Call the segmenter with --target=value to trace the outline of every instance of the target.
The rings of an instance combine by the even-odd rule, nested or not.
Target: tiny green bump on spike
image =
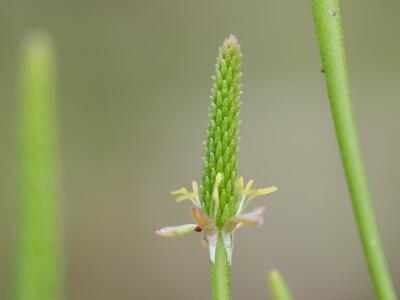
[[[227,219],[234,214],[237,200],[235,185],[237,173],[237,167],[239,122],[240,72],[241,58],[240,47],[236,38],[232,35],[224,41],[223,45],[220,49],[215,71],[217,73],[213,77],[213,84],[208,126],[203,168],[201,194],[201,201],[203,208],[209,217],[213,218],[215,215],[215,222],[220,229]],[[212,196],[217,173],[221,173],[223,178],[221,184],[219,185],[220,205],[216,206],[212,205]]]

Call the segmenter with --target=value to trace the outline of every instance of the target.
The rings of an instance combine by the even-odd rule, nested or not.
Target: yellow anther
[[[213,192],[212,197],[216,203],[217,202],[219,201],[219,194],[218,189],[220,184],[222,180],[222,174],[220,173],[218,173],[216,177],[214,188]]]
[[[199,191],[199,188],[197,183],[194,179],[192,182],[192,186],[194,195],[198,195]]]
[[[244,181],[243,177],[241,177],[238,179],[237,186],[240,192],[242,192],[244,184]]]
[[[212,193],[212,198],[214,201],[214,219],[216,216],[218,211],[219,203],[219,193],[218,189],[223,177],[221,173],[218,173],[216,177],[216,178],[214,186],[213,195]]]
[[[187,194],[189,193],[187,189],[185,188],[181,188],[181,189],[171,192],[171,195],[175,196],[178,195],[183,194]]]
[[[275,186],[271,187],[265,188],[255,190],[251,190],[249,193],[252,197],[256,197],[266,195],[271,193],[277,191],[277,187],[273,187]]]
[[[218,186],[221,182],[223,177],[221,173],[218,173],[216,177],[216,184],[218,184]]]
[[[192,184],[193,192],[189,192],[186,188],[182,188],[178,190],[172,192],[171,195],[176,196],[178,196],[177,197],[176,201],[179,202],[186,200],[190,200],[194,205],[200,206],[199,193],[199,187],[196,181],[193,181]]]
[[[192,202],[194,197],[193,193],[189,193],[182,195],[177,198],[176,201],[179,202],[186,200],[192,200]]]
[[[243,195],[246,195],[250,193],[251,188],[253,184],[253,180],[249,180],[246,186],[243,191]]]

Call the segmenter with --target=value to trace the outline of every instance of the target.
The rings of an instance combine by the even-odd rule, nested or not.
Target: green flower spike
[[[216,74],[213,78],[213,84],[210,109],[204,160],[202,180],[202,185],[200,189],[197,183],[193,180],[191,193],[185,187],[171,193],[177,197],[176,202],[187,200],[192,201],[192,216],[194,223],[173,227],[165,227],[155,231],[159,236],[170,237],[180,236],[193,232],[201,232],[208,246],[211,263],[215,263],[217,243],[220,236],[227,254],[229,264],[231,264],[233,247],[233,235],[236,229],[243,225],[254,226],[259,226],[263,224],[263,215],[265,211],[265,205],[250,212],[244,212],[250,201],[256,197],[266,195],[277,190],[276,187],[257,189],[252,189],[253,182],[251,179],[245,186],[242,176],[237,180],[237,162],[239,122],[240,71],[241,59],[240,48],[236,38],[232,35],[222,43],[216,65]]]

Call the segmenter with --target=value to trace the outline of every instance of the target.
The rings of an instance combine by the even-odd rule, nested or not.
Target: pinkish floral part
[[[208,218],[204,213],[200,207],[193,205],[192,208],[192,217],[193,219],[201,229],[204,235],[208,236],[212,235],[216,233],[216,227],[213,221]]]
[[[167,237],[179,237],[185,235],[189,233],[195,232],[198,226],[195,224],[187,224],[183,225],[170,227],[164,227],[159,229],[155,232],[158,236]]]
[[[232,217],[228,219],[223,228],[223,231],[227,233],[233,232],[236,228],[242,225],[255,226],[261,226],[264,222],[263,214],[264,215],[266,210],[266,206],[261,206],[251,212],[237,215]]]

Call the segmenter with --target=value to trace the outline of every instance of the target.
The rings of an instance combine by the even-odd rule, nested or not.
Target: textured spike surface
[[[221,228],[227,219],[236,213],[237,193],[235,184],[237,176],[237,165],[239,123],[240,70],[241,58],[240,47],[235,37],[232,35],[225,40],[219,51],[213,83],[209,116],[209,121],[205,146],[205,152],[202,178],[201,197],[201,205],[209,217],[214,219],[218,227]],[[212,197],[217,173],[221,173],[223,177],[218,189],[219,193],[219,203],[217,206]]]

